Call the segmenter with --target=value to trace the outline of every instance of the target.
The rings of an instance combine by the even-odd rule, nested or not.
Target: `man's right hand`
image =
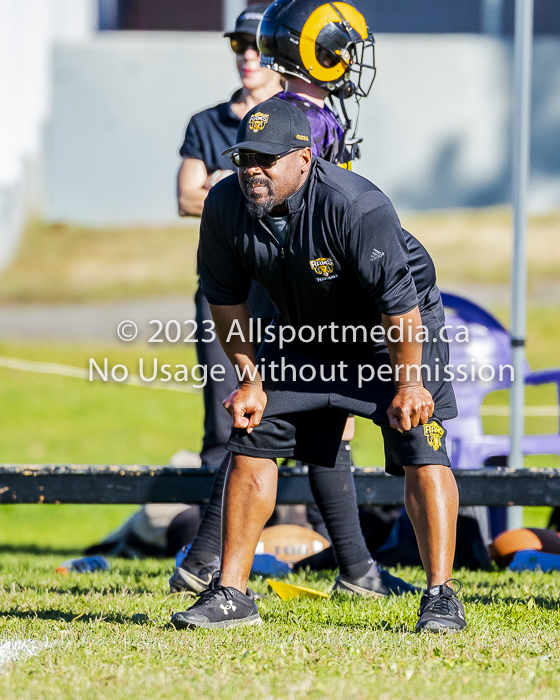
[[[232,392],[223,402],[224,407],[232,417],[233,421],[233,427],[245,429],[249,434],[260,422],[267,403],[267,396],[260,386],[253,384],[243,384]]]

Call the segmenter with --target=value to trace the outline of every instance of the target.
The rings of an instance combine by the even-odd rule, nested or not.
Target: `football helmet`
[[[276,0],[265,11],[257,32],[257,42],[261,57],[261,65],[288,76],[293,75],[298,77],[344,99],[352,96],[365,97],[369,94],[375,75],[374,39],[363,16],[351,2],[325,2],[321,0]]]

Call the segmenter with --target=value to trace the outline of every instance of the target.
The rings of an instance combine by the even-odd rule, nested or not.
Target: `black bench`
[[[0,503],[78,503],[85,504],[206,503],[210,495],[214,474],[213,470],[160,466],[112,465],[8,465],[0,465]],[[532,468],[517,470],[502,467],[455,471],[462,505],[513,506],[560,506],[560,470]],[[380,468],[356,468],[354,474],[359,505],[403,505],[404,478],[387,476]],[[288,504],[313,503],[305,468],[280,467],[277,503]]]

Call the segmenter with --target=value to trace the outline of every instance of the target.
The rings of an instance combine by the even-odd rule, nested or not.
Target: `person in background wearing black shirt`
[[[257,104],[269,98],[281,90],[280,76],[261,67],[256,42],[257,27],[267,4],[257,4],[245,9],[237,19],[235,29],[224,34],[229,39],[236,58],[237,69],[243,86],[234,92],[229,100],[194,115],[189,122],[180,154],[183,159],[178,175],[178,207],[180,216],[200,216],[208,190],[222,178],[232,173],[231,162],[220,154],[234,142],[240,122],[244,115]]]
[[[221,154],[235,142],[238,127],[243,116],[257,104],[267,99],[281,90],[280,76],[260,66],[260,57],[256,45],[257,28],[267,4],[257,4],[247,8],[237,17],[235,29],[224,34],[229,39],[236,58],[237,67],[243,86],[234,92],[230,100],[193,115],[189,121],[180,154],[183,158],[178,175],[178,209],[180,216],[200,216],[210,188],[220,180],[233,172],[230,160]],[[205,409],[203,447],[200,455],[203,466],[218,468],[226,455],[225,447],[230,431],[230,420],[221,403],[229,388],[236,385],[235,375],[217,340],[208,343],[208,324],[211,320],[209,307],[199,287],[195,295],[197,331],[197,350],[199,363],[208,366],[222,365],[226,370],[223,383],[208,382],[203,390]],[[251,307],[255,318],[271,319],[275,311],[266,294],[255,290],[251,297]]]
[[[203,211],[198,260],[201,283],[209,301],[221,344],[242,381],[224,404],[234,421],[228,449],[233,453],[224,489],[221,570],[215,573],[208,589],[188,611],[175,614],[170,622],[177,628],[220,628],[261,622],[257,605],[247,583],[257,542],[276,502],[277,458],[311,459],[327,468],[334,466],[347,416],[352,411],[380,425],[384,437],[387,473],[405,475],[405,504],[416,534],[428,584],[421,601],[416,631],[460,630],[466,627],[464,610],[451,585],[459,495],[446,450],[444,421],[458,415],[452,386],[435,369],[448,364],[444,314],[432,260],[419,242],[402,228],[389,199],[367,180],[312,156],[310,124],[298,108],[275,97],[249,111],[239,127],[236,145],[226,151],[240,170],[213,189]],[[262,342],[257,360],[254,345],[248,341],[250,318],[247,300],[252,279],[262,283],[278,311],[272,342]],[[298,336],[304,330],[304,339],[283,346],[278,340],[284,326]],[[367,330],[367,336],[340,338],[342,327]],[[372,332],[382,326],[387,336],[374,338]],[[287,376],[271,374],[285,363]],[[332,331],[320,342],[320,328]],[[332,375],[332,367],[339,367],[340,377]],[[362,367],[369,378],[364,384]],[[230,333],[237,326],[242,334]]]

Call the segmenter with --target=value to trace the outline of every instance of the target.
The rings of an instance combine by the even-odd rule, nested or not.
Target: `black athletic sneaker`
[[[369,570],[363,577],[356,579],[349,579],[341,575],[338,576],[333,587],[333,591],[342,591],[355,594],[366,597],[370,597],[374,596],[379,597],[394,595],[399,596],[410,593],[415,594],[420,593],[420,589],[391,574],[386,570],[380,568],[374,560]]]
[[[187,566],[186,558],[175,570],[169,581],[170,589],[170,593],[184,593],[190,595],[199,595],[208,588],[215,572],[219,570],[220,566],[220,558],[218,556],[209,563],[198,568]]]
[[[466,628],[465,612],[463,606],[456,596],[461,588],[461,583],[455,579],[450,579],[441,585],[430,588],[423,594],[418,612],[419,619],[416,625],[416,632],[421,632],[425,630],[432,632],[441,632],[458,631]],[[456,580],[460,587],[456,592],[446,584]]]
[[[207,590],[203,592],[193,606],[186,611],[177,613],[171,618],[171,624],[178,629],[210,628],[221,629],[235,626],[263,624],[252,591],[247,588],[247,595],[234,588],[222,586],[220,582],[220,572],[216,572],[213,577]]]

